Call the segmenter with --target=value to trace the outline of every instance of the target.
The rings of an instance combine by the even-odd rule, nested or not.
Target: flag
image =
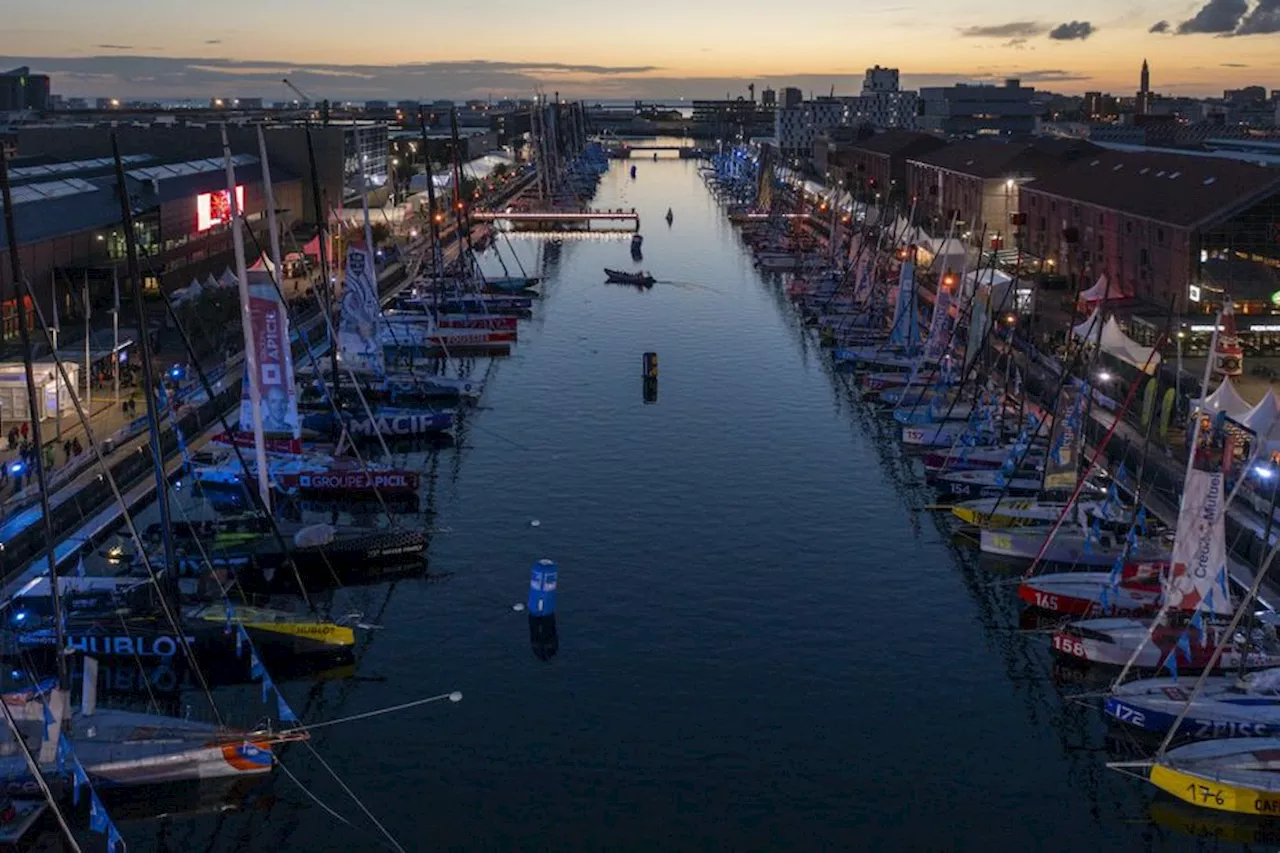
[[[90,817],[89,824],[92,831],[105,834],[110,823],[105,808],[95,793],[91,792],[90,807]]]
[[[1176,649],[1183,652],[1189,664],[1191,660],[1191,655],[1190,642],[1188,633],[1184,631],[1183,635],[1180,635],[1176,643]]]
[[[76,576],[82,578],[86,576],[86,568],[83,559],[83,555],[80,555],[76,569]]]
[[[1172,679],[1176,684],[1178,676],[1177,671],[1177,666],[1174,653],[1170,653],[1165,659],[1162,667],[1168,670]]]
[[[226,609],[226,622],[224,632],[225,636],[229,636],[233,633],[233,628],[232,624],[234,612],[232,607],[229,604]],[[237,651],[239,651],[239,642],[237,642]]]
[[[1104,612],[1109,612],[1111,608],[1110,591],[1110,587],[1103,587],[1100,594],[1099,599],[1100,604]]]
[[[264,669],[262,675],[262,700],[265,704],[268,701],[270,693],[275,690],[275,686],[268,673]]]
[[[300,722],[296,715],[287,703],[282,694],[277,691],[277,704],[278,716],[281,721],[290,722],[295,724]]]
[[[1135,518],[1135,524],[1145,536],[1146,530],[1146,525],[1147,515],[1145,505],[1139,508]]]
[[[250,674],[252,679],[262,679],[265,675],[265,669],[258,657],[255,650],[250,648]]]
[[[1199,641],[1202,646],[1205,644],[1206,634],[1204,627],[1202,613],[1200,610],[1196,610],[1190,622],[1190,626],[1196,630],[1199,634]]]
[[[66,738],[60,735],[56,751],[56,764],[59,775],[66,773],[66,760],[70,749],[66,745]]]
[[[78,759],[72,755],[73,767],[72,766],[73,788],[73,804],[78,805],[80,798],[80,787],[89,785],[89,780]]]
[[[107,839],[108,853],[117,853],[118,850],[121,853],[126,849],[123,839],[114,824],[109,823],[107,829]]]

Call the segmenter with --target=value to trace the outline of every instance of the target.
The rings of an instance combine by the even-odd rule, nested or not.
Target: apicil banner
[[[300,424],[297,407],[297,399],[289,337],[287,314],[268,272],[250,272],[248,284],[249,306],[256,358],[257,384],[264,435],[276,437],[286,436],[295,440],[300,439]],[[243,385],[239,428],[242,432],[253,434],[250,373],[246,372]]]

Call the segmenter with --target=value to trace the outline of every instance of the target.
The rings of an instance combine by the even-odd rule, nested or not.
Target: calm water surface
[[[408,459],[429,469],[438,534],[429,554],[434,579],[339,592],[334,612],[359,611],[382,628],[366,634],[356,680],[284,687],[305,721],[321,721],[456,689],[466,698],[316,732],[315,746],[407,849],[570,850],[1218,850],[1169,825],[1149,824],[1151,796],[1141,785],[1103,769],[1103,729],[1095,712],[1060,699],[1042,638],[1018,636],[1012,595],[958,550],[924,507],[929,497],[910,481],[889,429],[855,404],[785,304],[777,281],[762,279],[690,161],[636,161],[637,180],[617,164],[603,182],[596,205],[637,207],[643,217],[645,266],[663,281],[648,292],[602,283],[602,266],[631,267],[626,239],[567,240],[557,249],[535,238],[512,239],[521,261],[546,276],[543,297],[513,356],[491,366],[486,396],[456,448]],[[307,752],[294,748],[284,764],[360,829],[339,824],[280,773],[263,787],[274,796],[248,812],[157,825],[121,823],[133,849],[276,851],[374,849],[376,832]],[[531,650],[529,618],[511,607],[525,599],[530,562],[544,556],[561,564],[557,655],[545,662]],[[642,404],[641,354],[660,354],[659,401]],[[245,723],[263,713],[252,689],[221,693]]]

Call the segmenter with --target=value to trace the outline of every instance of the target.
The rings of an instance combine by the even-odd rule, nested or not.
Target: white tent
[[[176,290],[171,294],[171,303],[176,306],[188,301],[197,301],[201,296],[203,289],[199,281],[194,278],[187,287]]]
[[[1014,304],[1013,299],[1008,296],[1006,289],[1013,280],[1011,276],[993,267],[986,267],[981,269],[970,271],[961,279],[960,296],[961,301],[967,300],[982,286],[990,285],[992,290],[991,306],[993,311],[1003,305],[1008,308]]]
[[[218,277],[217,284],[222,287],[231,288],[237,286],[237,279],[235,274],[227,267],[222,275]]]
[[[252,266],[248,267],[248,271],[263,271],[274,274],[274,266],[270,258],[267,253],[263,253],[259,258]]]
[[[1223,412],[1231,419],[1238,422],[1244,418],[1255,408],[1242,398],[1232,382],[1228,379],[1223,381],[1214,392],[1207,397],[1195,403],[1195,409],[1213,413]]]
[[[1266,394],[1250,411],[1239,418],[1232,418],[1259,437],[1269,435],[1272,427],[1280,416],[1280,401],[1277,397],[1273,388],[1269,388]]]
[[[221,285],[215,277],[210,274],[203,283],[204,289],[218,289]]]
[[[1079,294],[1079,300],[1088,303],[1094,303],[1110,299],[1124,299],[1123,294],[1118,286],[1109,284],[1107,276],[1103,273],[1092,287]]]
[[[1145,347],[1127,336],[1120,327],[1113,316],[1102,322],[1100,309],[1095,309],[1093,315],[1087,320],[1073,328],[1074,336],[1090,344],[1097,343],[1104,352],[1149,373],[1154,373],[1161,360],[1161,356],[1153,348]],[[1102,323],[1100,332],[1097,325]]]

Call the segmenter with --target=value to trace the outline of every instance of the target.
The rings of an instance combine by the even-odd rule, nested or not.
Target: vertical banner
[[[1081,438],[1082,405],[1085,398],[1080,387],[1064,387],[1059,397],[1050,438],[1049,452],[1045,464],[1043,487],[1044,491],[1073,491],[1078,484]]]
[[[939,287],[936,298],[925,350],[926,358],[935,361],[941,358],[945,347],[950,337],[950,322],[951,292],[943,287]]]
[[[1223,429],[1203,425],[1187,471],[1171,559],[1172,566],[1167,596],[1169,607],[1185,611],[1204,610],[1217,615],[1230,615],[1234,609],[1226,588],[1226,554],[1225,533],[1226,481],[1225,466],[1231,463],[1231,443]]]
[[[901,346],[909,350],[914,348],[918,340],[918,333],[916,313],[916,287],[913,262],[907,261],[902,264],[896,301],[894,318],[890,336],[891,343]]]
[[[385,359],[377,327],[381,312],[376,290],[373,259],[364,246],[353,243],[348,246],[346,267],[341,302],[341,316],[338,331],[338,347],[340,356],[347,367],[360,371],[371,371],[380,375],[385,374]]]
[[[285,440],[290,452],[300,452],[300,424],[288,326],[287,314],[269,274],[264,272],[249,272],[248,277],[249,306],[257,358],[258,375],[257,380],[264,436]],[[251,434],[253,430],[250,378],[247,373],[243,384],[239,430]],[[280,442],[273,442],[272,450],[283,449]]]
[[[964,362],[965,375],[979,356],[990,323],[991,301],[991,288],[987,285],[979,285],[975,284],[976,288],[973,294],[970,305],[970,314]]]

